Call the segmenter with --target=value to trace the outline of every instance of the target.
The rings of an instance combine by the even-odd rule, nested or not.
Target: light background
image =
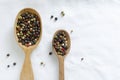
[[[58,62],[57,58],[54,54],[50,56],[48,52],[52,51],[51,46],[51,42],[54,32],[59,29],[63,29],[67,30],[70,34],[71,40],[72,41],[71,50],[65,60],[65,80],[120,80],[120,1],[118,0],[0,0],[0,80],[19,80],[20,74],[22,67],[24,59],[24,53],[22,49],[20,48],[15,40],[14,33],[14,23],[17,13],[22,9],[28,7],[36,9],[39,13],[42,19],[43,34],[42,37],[40,44],[38,46],[33,52],[31,56],[32,63],[34,74],[35,80],[58,80]],[[58,17],[58,19],[55,23],[54,20],[50,20],[51,15]],[[61,17],[60,14],[61,10],[65,12],[65,17]],[[11,54],[9,58],[5,58],[7,53]],[[41,66],[39,62],[43,62],[46,66]],[[12,66],[13,62],[15,62],[18,64],[16,66]],[[72,30],[74,31],[71,35],[70,31]],[[10,68],[7,68],[7,65],[10,65]],[[83,62],[80,58],[84,58]]]

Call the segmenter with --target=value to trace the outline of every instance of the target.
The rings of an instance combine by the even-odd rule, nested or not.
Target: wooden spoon
[[[33,49],[37,47],[41,39],[42,31],[42,27],[41,20],[40,16],[37,11],[31,8],[26,8],[22,10],[18,13],[18,14],[15,21],[14,27],[15,33],[15,37],[19,45],[24,51],[25,53],[25,58],[22,70],[20,78],[20,80],[34,80],[34,78],[32,68],[30,57],[31,52],[32,54]],[[28,47],[24,45],[23,45],[19,42],[18,41],[19,40],[16,34],[16,28],[18,20],[18,17],[22,14],[26,12],[29,12],[34,14],[37,15],[40,22],[39,26],[40,24],[40,32],[39,36],[40,34],[39,38],[35,44]]]
[[[55,32],[52,42],[52,47],[54,52],[57,56],[59,61],[59,80],[64,80],[64,60],[67,54],[69,53],[71,44],[70,38],[68,32],[64,30],[59,30]],[[54,44],[55,36],[59,34],[59,32],[64,32],[66,36],[67,42],[68,46],[67,44],[67,49],[65,50],[65,54],[63,55],[59,55],[59,54],[56,50],[54,45],[56,44]]]

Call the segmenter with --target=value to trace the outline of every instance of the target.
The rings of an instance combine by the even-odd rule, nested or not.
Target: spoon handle
[[[25,50],[25,60],[23,66],[22,72],[21,73],[20,80],[34,80],[32,68],[30,57],[30,55],[31,51],[27,50],[26,52]]]
[[[62,58],[59,58],[59,80],[64,80],[64,58],[60,57]]]

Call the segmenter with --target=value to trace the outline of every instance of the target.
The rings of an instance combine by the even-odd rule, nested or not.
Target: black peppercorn
[[[55,21],[59,20],[57,19],[59,18],[55,17]]]
[[[52,55],[52,52],[49,52],[49,55]]]
[[[11,67],[9,66],[11,65],[7,65],[7,68]]]
[[[85,60],[83,59],[85,58],[81,58],[81,61]]]
[[[16,66],[16,62],[15,63],[14,61],[13,66]]]
[[[43,65],[43,62],[39,63],[42,65]]]
[[[54,18],[53,17],[53,15],[51,15],[50,19]]]
[[[11,55],[9,53],[5,56],[9,57]]]

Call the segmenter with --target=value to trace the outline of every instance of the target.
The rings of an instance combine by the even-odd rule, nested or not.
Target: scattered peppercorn
[[[66,15],[65,14],[64,11],[61,11],[61,15],[62,17]]]
[[[9,57],[11,55],[9,53],[5,56]]]
[[[52,52],[49,52],[49,55],[52,55]]]
[[[9,66],[11,65],[7,65],[7,68],[11,67]]]
[[[43,62],[39,63],[42,65],[43,65]]]
[[[42,62],[39,64],[44,67],[45,67],[45,64]]]
[[[81,58],[81,61],[85,60],[83,59],[85,58]]]
[[[40,22],[39,18],[36,14],[29,12],[25,12],[23,13],[18,17],[16,29],[16,33],[18,38],[18,42],[27,47],[31,46],[36,44],[40,36],[40,30],[41,32],[40,26]]]
[[[59,20],[57,19],[59,18],[55,17],[55,21]]]
[[[68,50],[68,40],[66,34],[66,32],[62,31],[59,32],[54,36],[53,41],[53,46],[55,49],[58,55],[64,56],[66,53],[67,48]]]
[[[50,19],[51,19],[55,16],[51,15]]]
[[[13,65],[16,66],[16,62],[14,62]]]

